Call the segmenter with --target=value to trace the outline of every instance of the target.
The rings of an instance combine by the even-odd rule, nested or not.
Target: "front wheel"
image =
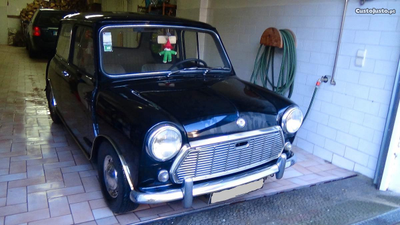
[[[108,205],[111,210],[115,213],[121,213],[129,211],[136,209],[139,205],[132,202],[129,197],[130,193],[130,188],[123,171],[121,163],[117,154],[111,144],[107,142],[104,142],[100,145],[97,160],[97,166],[99,178],[100,183],[103,194]]]

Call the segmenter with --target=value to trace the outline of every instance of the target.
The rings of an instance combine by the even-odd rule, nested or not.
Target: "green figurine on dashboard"
[[[173,50],[172,51],[172,46],[168,38],[166,45],[165,43],[164,48],[164,50],[159,53],[160,57],[162,55],[164,55],[163,62],[164,63],[171,62],[172,60],[172,54],[175,55],[177,55],[177,52]]]

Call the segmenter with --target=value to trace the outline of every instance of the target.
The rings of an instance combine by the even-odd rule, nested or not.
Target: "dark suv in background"
[[[63,17],[72,12],[50,9],[38,9],[35,13],[25,32],[26,36],[26,45],[30,58],[35,57],[39,53],[47,53],[54,54],[56,45],[59,23]]]

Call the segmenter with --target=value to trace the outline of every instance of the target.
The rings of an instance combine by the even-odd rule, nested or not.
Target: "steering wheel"
[[[195,58],[190,58],[183,60],[176,63],[171,66],[168,70],[170,70],[175,67],[179,68],[178,67],[178,66],[184,63],[189,62],[198,62],[202,64],[203,64],[204,67],[208,67],[206,62],[203,60]]]

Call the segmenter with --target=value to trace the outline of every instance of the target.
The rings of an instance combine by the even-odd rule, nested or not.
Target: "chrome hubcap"
[[[118,195],[118,173],[114,165],[114,163],[112,157],[109,155],[107,155],[104,160],[103,169],[104,180],[106,188],[109,194],[112,198],[116,198]]]

